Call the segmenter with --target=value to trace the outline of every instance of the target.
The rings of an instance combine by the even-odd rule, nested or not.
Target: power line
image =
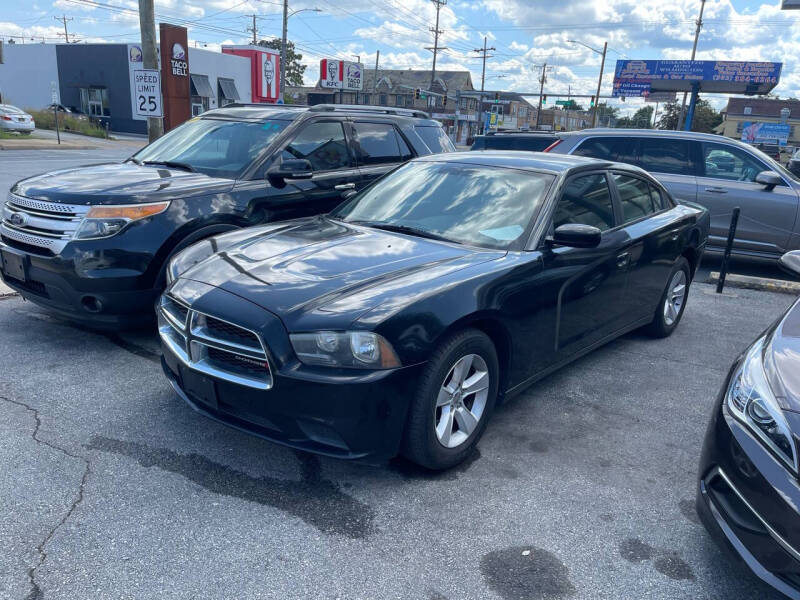
[[[443,33],[439,28],[439,16],[441,7],[447,5],[447,0],[430,0],[434,3],[436,10],[435,27],[431,30],[434,34],[434,44],[433,48],[425,48],[429,50],[432,50],[433,54],[431,75],[430,88],[432,91],[435,77],[437,53],[439,49],[438,43],[440,34]],[[444,46],[442,49],[446,49]]]

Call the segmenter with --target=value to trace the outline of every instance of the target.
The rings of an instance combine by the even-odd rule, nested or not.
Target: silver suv
[[[734,246],[734,253],[778,259],[787,250],[800,249],[800,224],[798,220],[798,206],[800,202],[800,178],[757,149],[732,139],[710,134],[649,130],[591,129],[578,132],[561,134],[561,141],[549,148],[550,152],[586,156],[634,164],[648,171],[668,189],[676,200],[695,202],[709,209],[711,220],[708,244],[710,250],[721,250],[725,245],[733,208],[739,206],[741,210]]]

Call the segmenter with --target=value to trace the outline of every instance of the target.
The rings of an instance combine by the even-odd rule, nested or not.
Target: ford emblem
[[[20,227],[24,226],[27,222],[27,216],[21,213],[15,213],[17,212],[11,214],[9,218],[9,223],[14,226]]]

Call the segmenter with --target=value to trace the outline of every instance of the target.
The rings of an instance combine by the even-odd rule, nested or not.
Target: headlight
[[[130,223],[139,220],[159,214],[168,208],[170,201],[146,204],[118,206],[111,205],[105,206],[92,206],[81,225],[74,235],[74,238],[82,240],[104,238],[112,236],[118,233]]]
[[[380,335],[370,332],[361,331],[343,332],[322,331],[311,333],[290,334],[290,339],[296,354],[301,362],[308,365],[379,369],[399,367],[401,364],[391,345]]]
[[[727,404],[732,413],[745,424],[794,472],[798,472],[798,461],[796,449],[789,426],[770,388],[764,371],[762,359],[763,338],[751,347],[739,369],[733,377],[726,394]]]
[[[169,285],[182,274],[192,267],[215,253],[215,248],[209,239],[198,242],[177,253],[170,261],[167,268],[167,281]]]

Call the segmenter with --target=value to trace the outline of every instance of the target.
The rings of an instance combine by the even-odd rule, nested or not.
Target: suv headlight
[[[401,364],[393,348],[386,339],[375,333],[363,331],[338,332],[330,331],[320,331],[311,333],[290,334],[291,343],[300,361],[308,365],[377,369],[398,368]]]
[[[182,274],[187,271],[192,267],[212,255],[216,252],[215,247],[208,238],[193,244],[177,253],[169,262],[167,268],[167,283],[170,284]]]
[[[118,233],[130,223],[159,214],[167,209],[170,203],[167,201],[163,202],[133,205],[116,206],[112,205],[92,206],[86,216],[81,225],[74,235],[74,239],[83,240],[105,238],[110,237]]]
[[[751,347],[741,365],[731,380],[726,396],[727,404],[733,415],[749,427],[766,446],[770,449],[794,472],[798,473],[798,460],[796,447],[788,424],[771,390],[764,371],[762,355],[764,340],[763,337]]]

